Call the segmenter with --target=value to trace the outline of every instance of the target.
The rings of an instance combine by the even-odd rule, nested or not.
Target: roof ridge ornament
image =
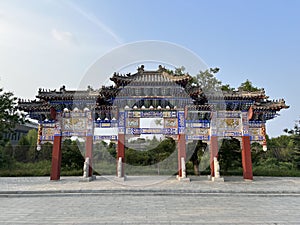
[[[144,70],[144,65],[140,65],[142,66],[138,67],[138,70],[137,68],[138,73],[143,74]]]
[[[158,69],[157,71],[161,73],[162,72],[166,72],[166,68],[161,65],[160,66],[159,64]]]
[[[65,92],[66,90],[66,89],[65,85],[62,85],[61,89],[60,87],[60,92]]]

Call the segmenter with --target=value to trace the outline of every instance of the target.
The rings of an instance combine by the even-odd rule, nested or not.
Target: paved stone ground
[[[292,196],[275,197],[271,196],[225,196],[221,194],[217,194],[213,196],[197,195],[184,195],[180,196],[162,195],[116,195],[107,194],[103,195],[81,195],[69,197],[67,196],[59,196],[11,198],[1,198],[0,209],[1,214],[0,217],[1,224],[88,224],[178,224],[300,224],[300,216],[299,212],[300,200]]]
[[[0,177],[0,195],[7,193],[9,194],[18,193],[24,194],[32,192],[43,193],[47,192],[51,193],[68,192],[82,193],[91,192],[127,192],[138,191],[143,192],[152,191],[171,192],[200,193],[269,193],[280,193],[293,193],[300,194],[300,178],[276,177],[255,177],[253,182],[244,181],[241,177],[225,177],[225,182],[212,182],[207,179],[207,177],[191,177],[191,182],[178,182],[175,177],[159,176],[133,176],[127,177],[126,181],[120,181],[111,176],[100,177],[98,176],[96,180],[91,182],[79,182],[80,177],[62,177],[60,181],[50,181],[48,177],[7,177],[9,178]]]
[[[79,177],[62,177],[61,181],[55,182],[50,182],[48,177],[23,177],[19,178],[0,178],[0,224],[300,224],[300,178],[288,178],[256,177],[253,182],[245,182],[239,177],[225,177],[225,183],[214,183],[209,181],[204,177],[192,177],[192,182],[179,182],[173,177],[128,177],[126,182],[114,181],[113,177],[99,178],[92,182],[79,182]]]

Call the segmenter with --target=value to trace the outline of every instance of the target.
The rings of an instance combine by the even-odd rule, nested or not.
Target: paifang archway
[[[201,140],[209,145],[210,153],[211,178],[215,176],[214,163],[218,156],[218,138],[229,137],[235,137],[241,140],[242,150],[243,178],[253,180],[250,143],[254,141],[262,144],[266,149],[266,121],[274,118],[281,109],[288,108],[283,99],[274,101],[268,100],[263,89],[255,92],[234,91],[217,93],[213,92],[204,93],[201,88],[191,84],[192,77],[187,74],[176,75],[161,66],[156,70],[146,71],[142,65],[135,74],[115,74],[110,78],[115,84],[111,86],[103,86],[98,90],[93,90],[90,86],[87,90],[69,91],[64,86],[58,91],[39,89],[37,100],[30,101],[18,100],[19,109],[28,112],[31,118],[39,120],[40,126],[39,130],[38,145],[48,141],[53,142],[52,166],[50,180],[60,180],[61,144],[62,137],[78,136],[86,139],[86,157],[91,160],[88,176],[92,177],[92,163],[93,141],[100,140],[111,140],[117,142],[117,177],[124,177],[125,135],[139,135],[144,133],[172,135],[177,141],[178,151],[178,174],[179,179],[185,178],[186,143],[195,140]],[[138,127],[140,118],[162,118],[168,121],[165,127],[157,129]],[[97,128],[101,128],[102,132],[94,133]],[[105,132],[115,128],[115,133]]]

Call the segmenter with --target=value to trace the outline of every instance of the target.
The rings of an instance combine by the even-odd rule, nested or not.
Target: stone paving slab
[[[76,193],[124,193],[148,193],[152,192],[157,194],[164,193],[174,194],[179,193],[193,194],[194,193],[228,193],[267,194],[292,194],[296,195],[300,194],[300,178],[280,177],[255,177],[253,181],[245,181],[240,177],[225,177],[225,182],[215,182],[209,181],[207,177],[203,176],[197,177],[190,177],[192,182],[180,182],[175,177],[159,176],[127,176],[125,181],[116,180],[114,176],[97,176],[97,179],[91,182],[79,182],[81,177],[63,177],[58,181],[50,181],[48,177],[0,177],[0,195],[15,194],[33,194]]]
[[[261,224],[299,224],[300,218],[299,210],[300,198],[288,196],[278,197],[269,196],[265,197],[257,196],[224,196],[220,195],[206,196],[174,196],[164,195],[160,196],[154,195],[105,195],[99,196],[84,195],[80,196],[54,196],[11,198],[0,198],[0,224],[98,224]]]
[[[240,177],[225,177],[225,182],[209,182],[206,177],[191,177],[191,182],[178,182],[175,177],[129,176],[125,182],[116,181],[113,177],[99,177],[93,182],[79,182],[80,177],[62,177],[60,181],[53,182],[47,177],[0,177],[0,224],[109,224],[274,224],[300,224],[300,178],[274,177],[255,177],[253,182],[246,182]]]

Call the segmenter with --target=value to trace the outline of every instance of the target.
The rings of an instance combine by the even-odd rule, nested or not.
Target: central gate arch
[[[142,135],[166,135],[171,137],[177,142],[178,156],[178,168],[177,170],[179,178],[186,178],[185,167],[186,156],[185,117],[186,112],[185,107],[193,102],[190,96],[186,91],[184,87],[188,82],[190,78],[187,76],[180,76],[176,78],[171,76],[160,67],[158,71],[144,71],[142,66],[137,74],[131,76],[130,83],[125,76],[121,82],[118,78],[111,78],[120,86],[120,90],[114,101],[113,105],[118,108],[118,133],[117,156],[117,177],[124,177],[125,149],[126,137],[136,137]],[[141,121],[146,118],[159,119],[163,121],[163,126],[159,128],[157,127],[140,127]]]
[[[186,178],[185,167],[185,163],[187,156],[185,138],[185,134],[179,132],[183,132],[184,125],[180,119],[184,113],[183,111],[172,110],[168,108],[164,110],[160,109],[159,110],[149,109],[130,109],[128,108],[123,111],[119,112],[119,118],[124,118],[124,129],[119,129],[117,151],[117,155],[118,163],[122,162],[122,169],[121,174],[117,174],[118,177],[123,177],[124,175],[125,153],[125,146],[129,138],[138,137],[142,135],[154,135],[167,136],[172,138],[176,142],[177,150],[172,154],[177,154],[178,162],[178,169],[171,174],[170,175],[174,174],[174,172],[178,172],[178,178]],[[162,127],[141,127],[140,124],[142,119],[158,119],[162,121]],[[118,165],[119,169],[120,165]]]

